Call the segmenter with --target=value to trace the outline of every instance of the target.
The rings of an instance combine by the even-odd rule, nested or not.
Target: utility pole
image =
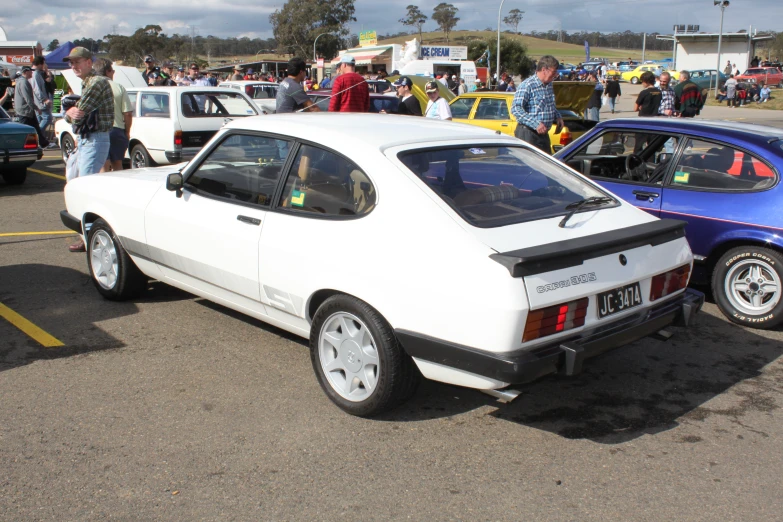
[[[195,61],[196,56],[195,55],[195,35],[196,31],[199,27],[191,25],[187,27],[191,35],[191,58]]]
[[[643,35],[643,40],[642,59],[642,63],[646,62],[645,61],[646,49],[646,31]]]
[[[718,51],[716,73],[716,82],[714,94],[717,98],[718,89],[720,81],[721,63],[721,55],[722,37],[724,17],[724,12],[725,8],[729,6],[730,3],[729,0],[714,0],[714,5],[719,5],[721,9],[721,16],[719,36],[718,45]]]

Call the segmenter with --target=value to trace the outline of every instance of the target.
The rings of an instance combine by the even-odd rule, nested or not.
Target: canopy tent
[[[388,51],[392,51],[392,46],[385,46],[370,48],[357,48],[349,50],[335,58],[330,64],[334,65],[338,64],[343,55],[349,55],[354,57],[356,65],[369,65],[375,63],[377,59]],[[386,58],[391,59],[390,55]]]
[[[147,86],[139,70],[134,67],[113,65],[114,73],[114,81],[127,89],[130,88],[143,87]],[[62,70],[62,74],[74,94],[81,95],[81,81],[71,69]]]
[[[63,61],[63,58],[67,57],[75,46],[71,41],[69,41],[62,44],[45,56],[46,63],[49,69],[58,70],[69,69],[69,64]]]

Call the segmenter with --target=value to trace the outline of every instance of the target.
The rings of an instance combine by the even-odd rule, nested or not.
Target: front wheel
[[[783,285],[783,256],[776,251],[756,246],[744,246],[731,249],[722,256],[714,269],[712,280],[712,289],[716,303],[724,314],[732,321],[738,324],[754,328],[765,329],[773,328],[783,321]]]
[[[18,167],[2,171],[2,176],[5,182],[9,185],[18,185],[23,184],[26,179],[27,169],[26,167]]]
[[[398,342],[391,327],[380,314],[366,303],[348,295],[337,295],[329,298],[320,306],[313,319],[310,339],[311,361],[319,383],[326,394],[337,406],[350,414],[363,417],[373,416],[392,409],[411,397],[417,388],[420,376],[414,362],[404,351]]]
[[[75,145],[74,138],[69,134],[63,133],[60,140],[61,142],[61,150],[62,154],[63,162],[66,162],[68,158],[75,149]]]
[[[637,77],[632,77],[631,79],[631,83],[634,85],[638,84],[639,82],[639,78]]]
[[[136,266],[119,241],[111,227],[102,219],[98,219],[91,226],[88,234],[87,247],[87,259],[88,269],[94,284],[99,293],[109,300],[120,301],[136,297],[146,288],[147,278]]]

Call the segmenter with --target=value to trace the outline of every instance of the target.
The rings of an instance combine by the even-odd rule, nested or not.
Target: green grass
[[[544,55],[550,54],[565,62],[582,62],[585,56],[584,47],[580,45],[558,42],[526,36],[501,33],[502,37],[521,41],[526,46],[528,54],[533,58],[537,59]],[[493,31],[451,31],[448,45],[466,45],[473,40],[497,39],[497,33]],[[591,47],[591,56],[607,58],[611,60],[625,60],[630,57],[636,60],[641,60],[641,50],[632,50],[596,47]],[[423,45],[446,45],[446,38],[443,32],[427,32],[422,35]],[[418,38],[418,34],[402,36],[380,41],[379,44],[403,43],[414,38]],[[671,57],[671,52],[649,51],[644,54],[646,59],[659,59]]]
[[[744,110],[749,109],[778,110],[783,110],[783,90],[778,89],[776,90],[771,90],[771,96],[770,100],[764,103],[758,104],[753,102],[740,108]],[[711,95],[706,104],[708,106],[727,106],[726,102],[719,102],[715,100],[714,96]]]

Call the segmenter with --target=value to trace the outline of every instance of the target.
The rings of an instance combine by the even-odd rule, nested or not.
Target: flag
[[[586,57],[585,62],[589,62],[590,60],[590,48],[589,43],[586,39],[584,42]]]

